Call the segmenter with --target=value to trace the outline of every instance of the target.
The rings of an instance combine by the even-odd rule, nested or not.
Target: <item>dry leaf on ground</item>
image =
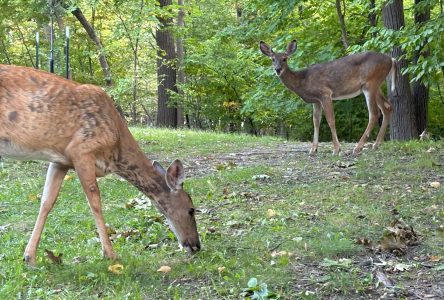
[[[120,264],[113,264],[115,265],[110,265],[108,268],[109,271],[115,274],[121,274],[123,272],[124,266]]]
[[[157,271],[157,272],[166,273],[170,272],[171,271],[171,267],[169,266],[161,266]]]

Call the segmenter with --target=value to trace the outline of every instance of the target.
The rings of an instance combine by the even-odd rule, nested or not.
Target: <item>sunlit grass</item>
[[[125,207],[126,202],[141,195],[136,189],[116,176],[99,179],[105,220],[116,231],[134,230],[139,233],[112,243],[119,256],[118,261],[112,262],[102,258],[95,225],[77,176],[72,172],[72,178],[65,180],[58,202],[49,217],[41,241],[36,269],[27,268],[22,261],[22,254],[37,216],[45,175],[46,163],[37,162],[27,163],[4,160],[0,173],[0,227],[0,281],[0,299],[88,299],[95,298],[118,299],[239,299],[250,278],[255,277],[284,299],[310,298],[310,293],[302,294],[294,283],[314,270],[311,285],[319,282],[323,287],[314,298],[349,297],[364,295],[368,287],[376,285],[370,272],[353,263],[349,268],[321,267],[324,258],[335,260],[346,258],[358,261],[360,257],[370,255],[362,246],[355,244],[356,238],[368,238],[376,242],[393,219],[393,209],[422,235],[422,242],[414,251],[421,255],[444,256],[440,232],[444,216],[444,188],[432,188],[429,182],[442,181],[443,142],[387,143],[378,151],[366,151],[355,159],[331,156],[329,151],[322,152],[314,159],[303,153],[291,159],[284,155],[273,157],[275,166],[259,161],[249,165],[227,164],[219,168],[210,163],[201,167],[210,170],[204,175],[188,178],[185,187],[190,193],[197,208],[198,227],[203,245],[202,251],[190,258],[184,252],[178,251],[177,242],[160,215],[153,207],[138,210]],[[147,129],[132,129],[146,152],[163,162],[178,157],[185,160],[233,153],[274,146],[283,141],[273,138],[262,138],[185,130]],[[44,248],[62,254],[63,264],[54,266],[45,256]],[[107,268],[114,263],[125,266],[121,275],[111,273]],[[166,275],[156,271],[162,265],[172,266],[172,271]],[[351,162],[351,166],[335,167],[342,159]],[[258,179],[257,175],[266,175],[265,179]]]

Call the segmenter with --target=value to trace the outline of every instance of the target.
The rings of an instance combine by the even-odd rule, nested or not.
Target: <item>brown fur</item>
[[[288,46],[285,53],[275,53],[265,42],[260,42],[260,50],[272,59],[275,70],[284,85],[302,98],[304,102],[313,104],[314,139],[310,154],[317,153],[319,128],[323,109],[332,134],[334,154],[338,154],[340,147],[336,132],[332,100],[350,99],[361,93],[365,93],[369,114],[369,123],[354,151],[355,155],[361,151],[379,116],[379,109],[383,114],[383,122],[373,148],[377,148],[382,141],[392,113],[392,106],[382,93],[380,87],[386,77],[392,73],[392,88],[394,88],[394,79],[396,75],[396,63],[392,58],[386,55],[374,52],[367,52],[351,55],[329,62],[313,65],[305,69],[294,71],[288,67],[287,60],[296,50],[296,41],[292,41]]]
[[[181,170],[181,177],[175,180],[181,184],[183,180],[183,167],[180,161],[175,161],[164,175],[159,172],[141,150],[129,131],[125,121],[121,118],[109,96],[99,87],[87,84],[80,84],[46,72],[24,67],[0,65],[0,155],[20,159],[38,159],[50,161],[40,212],[32,235],[25,252],[25,260],[34,265],[36,251],[46,218],[55,203],[64,176],[70,168],[76,169],[95,218],[105,255],[111,258],[115,257],[111,244],[107,235],[101,210],[100,194],[96,178],[113,172],[126,179],[151,198],[159,209],[167,218],[182,245],[193,251],[199,250],[200,246],[194,215],[190,214],[190,210],[194,210],[192,202],[187,193],[180,188],[172,189],[166,180],[166,174],[177,174],[177,169]]]

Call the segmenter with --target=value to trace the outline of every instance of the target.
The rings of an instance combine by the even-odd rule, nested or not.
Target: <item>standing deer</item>
[[[380,87],[386,77],[391,73],[391,90],[395,90],[396,60],[386,55],[374,52],[366,52],[347,56],[327,63],[317,64],[298,71],[293,71],[288,67],[287,58],[296,51],[297,45],[294,39],[288,46],[285,53],[276,53],[264,42],[260,41],[260,51],[272,59],[274,69],[284,85],[302,98],[304,102],[313,104],[313,115],[314,131],[313,142],[310,152],[310,156],[317,152],[319,137],[319,129],[323,109],[332,134],[333,150],[334,156],[340,152],[340,144],[337,137],[332,100],[350,99],[364,92],[369,113],[369,121],[365,131],[352,153],[358,154],[362,149],[380,115],[379,109],[384,117],[373,148],[377,149],[383,140],[392,112],[392,105],[381,92]]]
[[[121,118],[109,96],[100,88],[93,85],[76,83],[46,72],[24,67],[0,65],[0,156],[26,160],[44,160],[50,162],[48,169],[37,220],[24,253],[24,260],[31,265],[36,264],[36,252],[47,217],[55,203],[65,175],[69,169],[74,169],[77,173],[95,220],[103,250],[105,256],[112,259],[116,258],[106,229],[101,207],[100,193],[96,178],[111,173],[115,173],[127,180],[151,199],[160,212],[165,216],[170,227],[181,245],[191,253],[200,250],[200,242],[197,230],[192,199],[181,187],[185,177],[182,162],[176,159],[166,171],[156,162],[151,162],[141,150],[128,129],[125,121]]]

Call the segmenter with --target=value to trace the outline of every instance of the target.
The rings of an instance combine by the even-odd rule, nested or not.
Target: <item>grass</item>
[[[142,209],[128,208],[124,205],[142,194],[114,175],[99,179],[106,222],[119,233],[131,230],[136,234],[116,239],[112,244],[120,257],[118,262],[124,266],[122,274],[111,273],[107,268],[115,263],[102,258],[94,222],[75,173],[64,184],[58,201],[47,222],[39,248],[37,268],[31,270],[22,262],[22,255],[37,215],[45,176],[46,163],[3,160],[0,179],[0,299],[239,299],[244,297],[293,299],[376,298],[386,293],[395,293],[395,297],[401,298],[408,294],[412,282],[425,279],[424,290],[416,286],[416,292],[439,293],[442,289],[427,290],[427,283],[436,286],[443,279],[444,239],[444,187],[431,187],[430,182],[443,182],[444,142],[387,142],[377,151],[367,150],[356,158],[346,156],[334,157],[330,155],[330,144],[321,145],[321,151],[315,159],[308,156],[309,144],[285,142],[279,139],[189,131],[157,129],[131,129],[148,156],[167,164],[177,157],[184,160],[186,165],[194,166],[195,176],[188,176],[185,186],[199,210],[197,217],[203,250],[191,258],[177,249],[177,243],[159,213],[149,205]],[[377,241],[395,217],[401,217],[421,235],[420,245],[409,248],[404,256],[396,258],[389,254],[374,253],[355,243],[355,239],[366,238]],[[375,269],[362,264],[370,257],[413,265],[412,269],[391,275],[396,284],[394,288],[384,287],[375,277]],[[64,255],[62,265],[55,265],[44,255],[44,248]],[[172,266],[171,272],[164,274],[156,271],[162,265]],[[249,286],[251,278],[257,278],[257,285]],[[259,151],[263,156],[251,156],[252,151]],[[334,263],[323,265],[326,260]]]

